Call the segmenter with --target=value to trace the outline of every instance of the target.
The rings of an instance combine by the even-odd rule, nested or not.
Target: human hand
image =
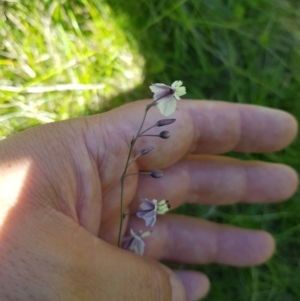
[[[247,230],[218,224],[194,218],[170,214],[159,217],[151,235],[145,239],[146,245],[145,256],[141,257],[116,247],[120,220],[120,176],[124,168],[130,141],[140,123],[143,110],[148,102],[142,101],[127,105],[104,114],[64,121],[30,129],[0,142],[0,294],[1,300],[159,300],[196,300],[206,295],[210,283],[204,274],[190,271],[171,271],[156,260],[165,260],[196,264],[215,263],[243,266],[260,264],[269,258],[274,250],[274,241],[270,235],[262,231]],[[178,110],[170,117],[178,119],[170,128],[171,138],[167,141],[157,138],[139,138],[134,149],[136,151],[154,144],[156,149],[130,165],[129,173],[145,170],[162,169],[165,175],[159,180],[144,175],[127,177],[125,181],[124,206],[126,212],[135,212],[142,198],[168,199],[173,209],[186,202],[213,205],[224,205],[238,202],[263,203],[282,201],[292,195],[297,185],[297,176],[293,170],[284,165],[250,161],[246,162],[216,155],[233,150],[241,152],[273,152],[286,146],[295,138],[297,125],[291,116],[283,112],[254,106],[207,101],[198,102],[185,100],[178,103]],[[143,221],[133,216],[125,219],[123,229],[144,229]],[[147,117],[145,127],[150,126],[162,118],[158,111],[151,109]]]

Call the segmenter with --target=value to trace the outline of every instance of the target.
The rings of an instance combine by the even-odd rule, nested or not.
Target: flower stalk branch
[[[149,88],[154,94],[153,99],[155,100],[146,106],[142,121],[136,135],[132,138],[124,170],[121,176],[120,217],[120,221],[118,237],[118,247],[121,247],[121,241],[123,222],[124,218],[129,214],[124,214],[123,204],[124,194],[124,181],[127,176],[142,174],[147,174],[154,178],[159,178],[164,174],[159,170],[147,171],[127,174],[128,166],[139,157],[147,154],[153,150],[156,146],[151,146],[141,150],[132,160],[131,158],[134,146],[138,138],[145,136],[159,137],[167,140],[171,134],[167,131],[162,131],[159,135],[148,134],[144,134],[149,130],[155,127],[165,126],[173,123],[176,119],[166,119],[160,120],[150,127],[143,131],[143,127],[146,119],[147,114],[151,107],[157,106],[162,115],[167,116],[171,115],[176,110],[176,101],[181,99],[179,98],[186,93],[186,89],[182,85],[182,81],[176,81],[170,86],[163,84],[152,84]],[[165,200],[158,201],[154,199],[153,200],[143,199],[140,209],[136,214],[139,218],[143,218],[145,221],[147,226],[153,227],[156,221],[156,214],[165,214],[170,208],[169,202]],[[143,238],[149,236],[151,232],[139,232],[135,233],[132,228],[130,232],[131,236],[123,238],[123,248],[133,251],[137,254],[143,255],[145,243],[144,243]]]
[[[124,186],[124,182],[126,175],[127,170],[129,165],[132,152],[135,143],[139,136],[145,121],[147,113],[151,107],[151,105],[147,105],[141,125],[138,131],[136,136],[131,140],[130,147],[127,159],[124,170],[121,177],[121,189],[120,208],[120,222],[118,238],[118,247],[122,246],[121,245],[121,237],[123,222],[123,198]]]

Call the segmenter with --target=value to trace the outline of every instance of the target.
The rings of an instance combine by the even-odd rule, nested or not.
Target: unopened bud
[[[165,126],[173,123],[177,120],[175,119],[162,119],[164,120],[159,120],[156,124],[156,126],[160,127],[161,126]]]
[[[147,148],[143,149],[139,152],[141,156],[145,155],[152,151],[155,147],[156,146],[151,145],[153,146],[151,146]]]
[[[153,170],[152,172],[151,170],[150,176],[154,178],[161,178],[163,176],[163,172],[160,170]]]
[[[159,134],[159,138],[160,137],[164,139],[168,139],[170,136],[170,132],[168,131],[163,131]]]

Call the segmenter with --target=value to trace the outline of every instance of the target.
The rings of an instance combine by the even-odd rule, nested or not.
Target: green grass
[[[0,45],[0,105],[2,126],[0,130],[0,135],[3,137],[33,125],[88,114],[107,106],[108,99],[122,91],[130,89],[142,81],[142,67],[144,63],[142,56],[138,54],[134,41],[129,44],[129,38],[113,19],[111,10],[107,4],[103,3],[97,7],[87,1],[62,5],[60,1],[29,1],[7,2],[1,3],[0,12],[0,26],[2,35]],[[83,86],[89,90],[83,90],[79,84]],[[52,92],[42,92],[51,88]],[[62,88],[69,91],[57,91]],[[67,87],[61,85],[65,84],[72,85]]]
[[[247,0],[243,1],[199,0],[152,0],[130,1],[110,0],[45,1],[21,0],[14,2],[1,2],[0,11],[0,134],[3,138],[31,126],[51,121],[104,111],[130,101],[150,96],[148,85],[153,82],[171,83],[175,79],[182,79],[187,86],[189,98],[221,99],[233,102],[248,103],[282,109],[292,113],[300,122],[300,15],[299,2],[290,0]],[[212,280],[212,289],[206,300],[300,301],[300,205],[298,192],[288,203],[259,206],[255,205],[239,205],[216,208],[207,218],[214,221],[270,231],[277,240],[277,252],[271,261],[260,267],[239,269],[214,265],[200,267]],[[254,155],[229,154],[246,159],[254,158],[273,162],[283,162],[300,171],[300,143],[298,138],[288,149],[274,154]],[[29,89],[51,87],[64,84],[73,84],[68,91],[31,93]],[[185,213],[196,212],[196,216],[203,216],[209,211],[207,207],[192,208],[188,206],[182,209]],[[91,90],[79,90],[79,84],[101,84]],[[19,91],[7,91],[8,87],[19,87]]]

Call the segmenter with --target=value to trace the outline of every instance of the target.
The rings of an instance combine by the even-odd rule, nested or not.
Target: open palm
[[[241,266],[260,264],[270,257],[274,249],[274,242],[270,235],[262,231],[255,231],[217,224],[194,218],[169,214],[159,217],[149,237],[145,238],[146,246],[144,257],[139,257],[129,252],[116,248],[120,219],[120,177],[124,169],[130,142],[139,127],[147,101],[142,101],[127,105],[104,114],[70,120],[31,129],[1,142],[0,154],[2,159],[0,187],[3,192],[12,179],[18,193],[6,192],[2,198],[13,200],[3,219],[0,235],[0,266],[10,270],[5,275],[0,274],[1,283],[10,282],[0,288],[0,296],[12,294],[9,285],[13,285],[11,279],[26,286],[31,295],[41,300],[81,300],[146,300],[196,300],[206,294],[209,284],[206,276],[198,272],[178,271],[174,273],[155,260],[166,260],[194,264],[217,263]],[[126,178],[124,188],[124,209],[127,214],[138,210],[141,198],[168,199],[173,209],[186,203],[223,205],[240,202],[255,203],[277,202],[288,198],[296,189],[297,177],[294,171],[287,166],[253,161],[243,161],[218,155],[229,151],[246,152],[272,152],[287,146],[295,136],[297,127],[293,118],[284,112],[253,106],[207,101],[180,101],[177,110],[171,117],[177,119],[175,123],[165,128],[171,132],[171,137],[167,140],[154,137],[140,137],[134,148],[133,156],[143,148],[154,145],[156,149],[131,164],[128,173],[158,169],[163,170],[164,176],[158,180],[145,175],[133,175]],[[124,219],[123,233],[131,229],[137,231],[146,229],[144,221],[132,214]],[[164,117],[153,107],[148,114],[144,128],[150,127]],[[25,281],[24,272],[33,276],[36,281]],[[7,261],[18,265],[18,270],[8,266]],[[153,128],[150,133],[158,134],[162,128]]]

